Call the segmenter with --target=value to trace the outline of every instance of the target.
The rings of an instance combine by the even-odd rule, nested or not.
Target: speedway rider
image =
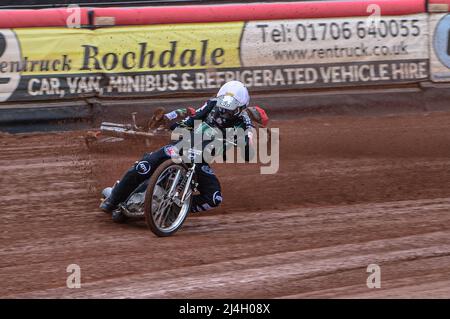
[[[193,114],[182,121],[171,126],[172,130],[179,126],[193,128],[195,121],[203,121],[212,127],[219,129],[223,131],[227,128],[241,128],[247,132],[245,139],[245,160],[248,161],[252,155],[250,129],[255,127],[252,123],[253,118],[261,126],[266,126],[268,119],[266,113],[260,107],[247,108],[250,100],[248,91],[244,84],[238,81],[231,81],[224,84],[220,89],[216,97],[209,100]],[[113,221],[120,222],[124,220],[124,216],[117,207],[128,198],[131,193],[143,182],[150,177],[159,164],[168,159],[173,155],[175,143],[171,143],[153,152],[144,154],[143,158],[132,166],[113,189],[110,196],[103,201],[99,208],[108,213],[112,213]],[[196,167],[197,188],[199,195],[193,195],[191,212],[206,211],[220,205],[222,201],[221,187],[219,181],[208,163],[204,161]],[[229,103],[230,97],[237,106],[233,111],[226,108],[224,101]]]

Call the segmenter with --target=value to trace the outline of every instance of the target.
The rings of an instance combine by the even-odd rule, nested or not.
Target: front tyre
[[[166,237],[174,234],[182,225],[190,209],[191,203],[191,195],[182,203],[178,200],[181,195],[181,188],[186,177],[187,170],[184,166],[174,163],[170,158],[161,164],[151,176],[146,193],[144,211],[145,221],[152,232],[159,237]]]

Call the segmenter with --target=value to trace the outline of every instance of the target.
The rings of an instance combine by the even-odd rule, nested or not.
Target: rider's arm
[[[164,114],[164,117],[169,121],[171,121],[179,119],[184,119],[188,117],[189,116],[193,116],[191,115],[195,114],[195,109],[191,108],[193,107],[188,107],[186,108],[179,108],[175,110]]]
[[[244,129],[245,133],[245,148],[244,153],[245,161],[247,162],[251,160],[255,155],[255,150],[253,145],[254,127],[250,118],[246,112],[242,112],[240,116],[241,123],[243,124],[240,126]]]
[[[181,126],[193,127],[194,125],[194,121],[197,120],[202,120],[206,118],[206,117],[214,106],[215,106],[216,102],[215,100],[208,100],[202,107],[196,110],[194,114],[181,121],[176,123],[169,128],[173,131],[176,127]]]

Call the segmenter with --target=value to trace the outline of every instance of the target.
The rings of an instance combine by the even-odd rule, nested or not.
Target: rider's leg
[[[110,213],[116,209],[119,203],[125,201],[134,190],[144,181],[150,177],[156,167],[163,161],[170,158],[165,146],[157,151],[150,153],[146,153],[140,161],[136,161],[132,167],[128,170],[119,182],[113,189],[110,196],[99,206],[104,211]]]
[[[196,174],[198,185],[198,190],[201,194],[193,196],[191,212],[199,212],[208,210],[213,208],[219,206],[222,201],[221,188],[219,181],[214,173],[208,164],[199,164],[196,168]]]

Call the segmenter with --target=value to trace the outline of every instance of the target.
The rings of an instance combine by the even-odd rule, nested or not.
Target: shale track
[[[141,221],[122,225],[112,223],[109,216],[97,210],[101,187],[109,186],[144,152],[162,145],[160,140],[148,146],[138,142],[97,145],[88,149],[83,141],[84,132],[0,135],[0,298],[7,298],[92,298],[287,298],[450,297],[450,112],[363,117],[322,117],[274,121],[271,126],[280,128],[281,143],[280,168],[276,175],[261,175],[257,164],[216,164],[214,168],[223,185],[224,205],[217,210],[189,217],[181,231],[171,238],[156,238]],[[381,268],[381,289],[368,289],[366,285],[368,264],[378,264]],[[66,267],[77,263],[81,268],[81,289],[68,289]]]

